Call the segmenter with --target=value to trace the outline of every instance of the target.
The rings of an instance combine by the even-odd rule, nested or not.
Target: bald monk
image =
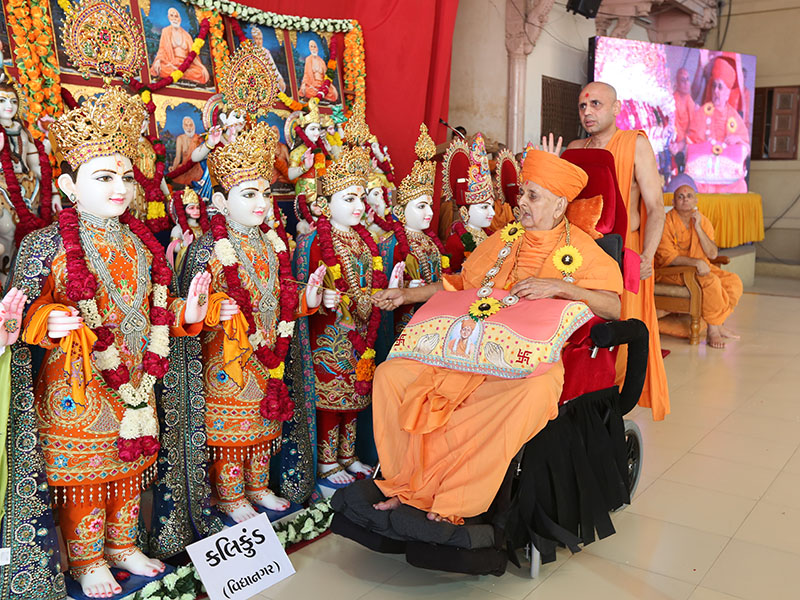
[[[375,438],[384,479],[374,481],[388,499],[375,505],[376,510],[391,510],[403,503],[427,512],[429,519],[463,523],[463,519],[481,514],[489,508],[513,456],[558,413],[558,401],[563,384],[563,366],[560,360],[543,374],[522,379],[508,379],[431,366],[406,358],[393,358],[381,364],[375,374],[373,400]],[[622,282],[619,266],[599,248],[592,238],[575,226],[570,226],[570,242],[582,255],[582,264],[572,275],[574,282],[568,282],[556,267],[553,255],[566,244],[565,209],[585,185],[588,177],[581,169],[549,153],[531,149],[523,165],[523,194],[519,201],[520,221],[526,232],[514,243],[494,280],[495,289],[505,288],[525,302],[541,298],[561,298],[585,302],[595,314],[612,320],[619,317]],[[494,266],[504,242],[499,231],[480,244],[465,262],[460,275],[446,275],[443,281],[422,287],[380,291],[373,297],[380,307],[389,310],[401,305],[426,301],[443,288],[450,291],[480,288],[488,270]]]
[[[650,341],[646,380],[639,404],[651,408],[654,420],[662,420],[670,412],[668,384],[663,362],[654,297],[653,259],[661,239],[665,217],[661,189],[661,182],[654,153],[645,132],[640,130],[623,131],[616,128],[616,117],[621,107],[613,87],[603,82],[592,82],[580,92],[578,108],[581,121],[590,138],[572,141],[567,148],[604,148],[614,155],[617,179],[629,217],[629,230],[624,247],[640,255],[640,288],[636,295],[625,289],[622,296],[622,319],[635,318],[643,321],[649,329]],[[621,347],[617,359],[617,383],[621,384],[624,377],[627,357],[627,347]]]
[[[725,322],[739,301],[743,290],[742,281],[736,274],[724,271],[709,262],[718,256],[718,249],[714,242],[714,230],[710,221],[697,210],[696,183],[687,175],[681,174],[670,182],[674,188],[673,209],[667,214],[663,235],[656,254],[655,267],[687,265],[696,267],[698,280],[703,290],[701,316],[707,323],[707,346],[719,349],[725,348],[726,340],[739,339],[738,335],[725,327]],[[681,275],[662,275],[656,279],[660,282],[682,285]]]

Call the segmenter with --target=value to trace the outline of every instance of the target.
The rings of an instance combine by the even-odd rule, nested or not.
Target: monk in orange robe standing
[[[428,365],[408,358],[391,358],[379,366],[375,374],[373,400],[375,438],[384,479],[374,481],[388,500],[374,505],[377,510],[391,510],[403,503],[427,512],[429,519],[463,523],[463,519],[481,514],[489,508],[513,456],[558,413],[558,401],[563,384],[563,366],[560,360],[542,374],[517,380]],[[523,165],[523,194],[519,201],[520,220],[493,234],[470,255],[459,275],[445,275],[443,281],[421,287],[379,291],[373,298],[384,309],[428,300],[439,290],[455,291],[483,287],[491,269],[502,262],[491,285],[508,290],[523,302],[543,298],[559,298],[585,302],[596,315],[612,319],[618,318],[622,280],[618,264],[601,250],[590,236],[564,219],[566,208],[584,186],[588,178],[581,169],[549,153],[533,149]],[[568,276],[558,269],[554,256],[568,248],[567,241],[581,255],[580,266]],[[526,230],[509,246],[507,240],[510,228]]]
[[[645,133],[640,130],[625,131],[616,129],[615,119],[621,108],[613,86],[600,82],[592,82],[582,90],[579,97],[579,114],[583,127],[591,136],[585,140],[581,139],[571,142],[567,148],[604,148],[614,155],[617,179],[629,217],[630,230],[625,241],[625,248],[640,255],[640,286],[637,294],[625,290],[622,296],[622,319],[636,318],[644,322],[650,332],[647,374],[639,405],[651,408],[654,420],[661,420],[670,412],[669,393],[662,355],[654,296],[653,260],[663,231],[664,213],[660,178],[654,153]],[[628,348],[621,347],[617,357],[617,384],[621,383],[624,377]]]
[[[730,315],[740,299],[743,290],[742,281],[735,273],[727,272],[710,263],[718,254],[718,249],[714,242],[714,228],[710,221],[697,210],[696,185],[690,177],[684,174],[677,178],[673,200],[673,210],[667,214],[663,235],[656,254],[656,267],[675,265],[690,265],[696,267],[698,280],[702,288],[702,317],[708,324],[707,343],[710,347],[723,349],[727,340],[740,338],[724,326],[725,321]],[[657,277],[658,282],[682,285],[681,275],[664,275]]]

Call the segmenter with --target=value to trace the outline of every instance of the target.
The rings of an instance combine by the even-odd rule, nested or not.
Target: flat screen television
[[[589,45],[589,79],[610,84],[616,89],[620,107],[616,122],[620,129],[641,129],[646,132],[654,149],[665,189],[672,177],[684,172],[693,177],[701,193],[742,193],[748,190],[755,82],[756,56],[606,37],[593,37]]]

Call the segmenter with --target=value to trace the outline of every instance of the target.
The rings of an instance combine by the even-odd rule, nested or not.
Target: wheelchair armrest
[[[655,275],[675,275],[696,274],[696,267],[689,265],[679,265],[677,266],[671,266],[659,267],[655,269]]]
[[[623,321],[613,321],[596,324],[591,331],[591,337],[596,346],[603,348],[628,344],[626,373],[621,392],[620,408],[623,415],[629,412],[638,403],[644,384],[646,374],[649,349],[649,333],[647,327],[642,321],[635,319],[630,319]]]

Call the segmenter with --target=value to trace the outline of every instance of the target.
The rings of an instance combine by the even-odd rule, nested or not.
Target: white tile
[[[757,500],[763,495],[779,473],[778,469],[750,466],[710,456],[689,452],[682,457],[660,477],[664,479],[698,487],[713,490],[727,494]]]

